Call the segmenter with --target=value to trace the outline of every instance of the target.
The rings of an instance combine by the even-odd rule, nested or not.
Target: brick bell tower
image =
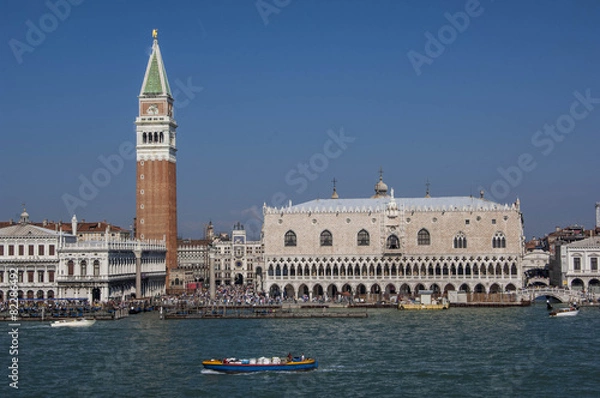
[[[137,156],[136,205],[136,238],[142,240],[166,240],[167,253],[166,258],[167,274],[165,287],[169,290],[171,270],[177,267],[177,216],[176,147],[176,132],[177,124],[173,116],[173,100],[157,38],[157,30],[154,30],[152,48],[139,97],[139,115],[136,119],[136,152]]]

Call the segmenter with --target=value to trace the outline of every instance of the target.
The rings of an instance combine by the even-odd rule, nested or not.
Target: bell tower
[[[173,116],[173,99],[157,38],[158,32],[154,29],[152,51],[150,55],[139,96],[139,112],[135,122],[136,126],[136,152],[137,168],[136,191],[136,238],[142,240],[165,240],[167,249],[166,260],[167,269],[166,288],[170,288],[170,271],[177,266],[177,233],[176,132],[177,124]]]

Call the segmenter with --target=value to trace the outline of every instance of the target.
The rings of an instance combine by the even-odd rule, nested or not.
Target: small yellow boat
[[[398,308],[400,310],[442,310],[450,308],[449,302],[444,302],[442,303],[434,304],[412,303],[399,303]]]
[[[418,301],[405,302],[401,302],[397,305],[399,310],[441,310],[448,309],[450,305],[449,301],[444,297],[438,300],[432,299],[432,295],[434,292],[430,290],[421,290],[419,293],[419,297]]]

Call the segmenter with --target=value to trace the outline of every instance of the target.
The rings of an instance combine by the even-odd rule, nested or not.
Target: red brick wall
[[[167,289],[170,283],[169,278],[169,270],[177,267],[177,208],[176,185],[176,164],[168,161],[147,161],[137,161],[136,223],[137,238],[144,240],[154,239],[159,240],[166,238],[167,252],[166,262],[167,266]]]

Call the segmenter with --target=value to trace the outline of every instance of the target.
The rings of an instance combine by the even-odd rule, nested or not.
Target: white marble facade
[[[584,291],[595,294],[600,294],[600,273],[599,269],[600,255],[600,237],[596,236],[561,246],[561,260],[563,275],[563,280],[566,285],[572,289]]]
[[[413,294],[419,290],[430,289],[441,293],[450,290],[461,290],[478,293],[494,293],[515,290],[523,285],[522,259],[524,250],[522,216],[518,199],[514,204],[500,204],[482,198],[456,197],[396,198],[387,194],[387,187],[381,180],[376,186],[376,195],[367,199],[338,199],[320,199],[280,208],[264,206],[264,288],[272,294],[282,294],[287,297],[320,296],[334,297],[343,292],[354,294]]]

